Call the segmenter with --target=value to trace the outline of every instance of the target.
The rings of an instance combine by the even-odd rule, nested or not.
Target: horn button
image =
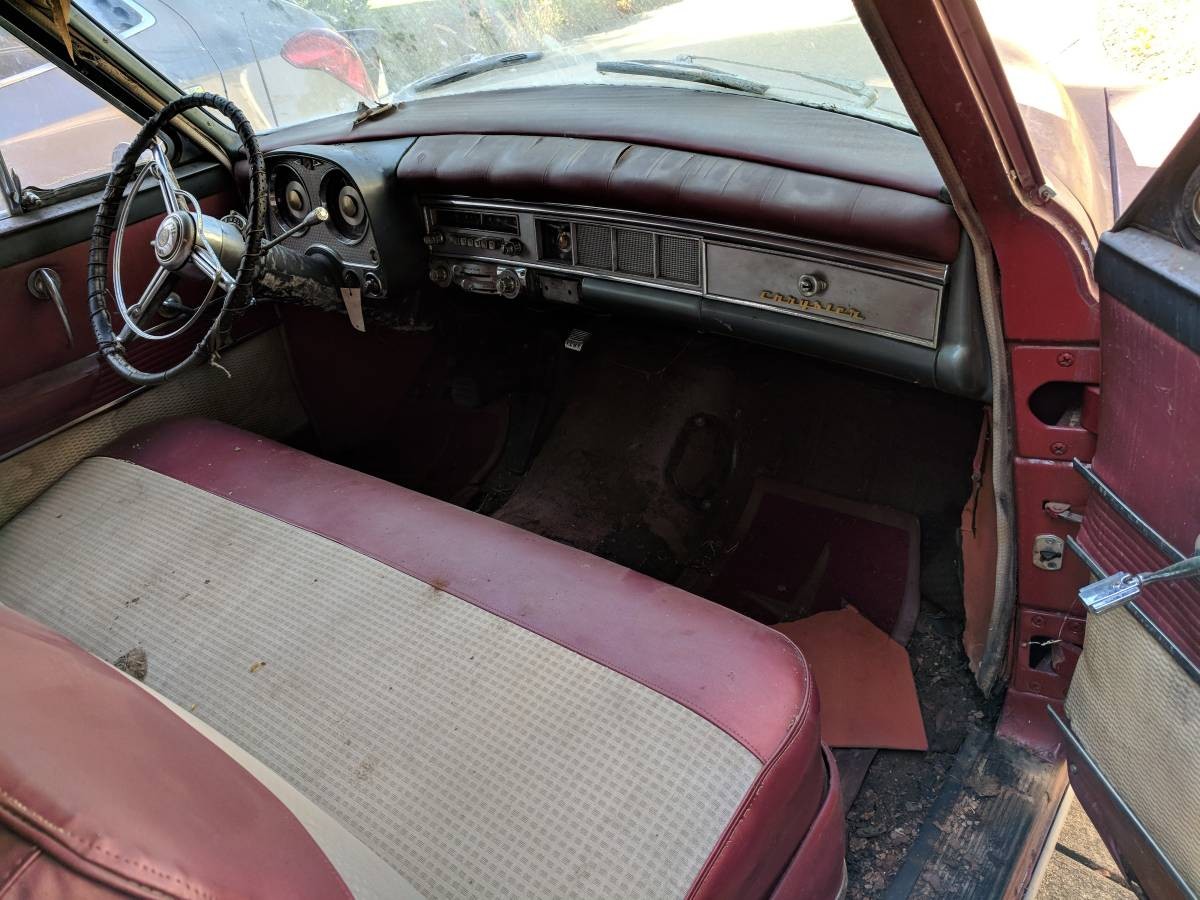
[[[195,241],[195,228],[191,216],[182,212],[176,212],[168,215],[158,227],[153,243],[156,256],[163,268],[174,271],[182,267],[189,260]]]

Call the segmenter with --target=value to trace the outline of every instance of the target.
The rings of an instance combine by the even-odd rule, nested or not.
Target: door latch
[[[1057,535],[1051,534],[1040,534],[1035,537],[1032,562],[1035,567],[1049,571],[1057,571],[1062,568],[1063,560],[1064,540]]]
[[[1070,504],[1057,501],[1047,501],[1043,503],[1043,508],[1047,515],[1054,519],[1078,524],[1083,522],[1083,515],[1074,511]]]
[[[1079,597],[1089,612],[1099,615],[1124,605],[1140,594],[1143,587],[1153,583],[1200,577],[1200,555],[1189,557],[1156,571],[1132,575],[1125,572],[1119,572],[1079,589]]]

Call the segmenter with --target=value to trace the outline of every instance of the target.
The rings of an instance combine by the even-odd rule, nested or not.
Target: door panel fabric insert
[[[1195,748],[1200,745],[1200,685],[1136,619],[1128,609],[1118,609],[1102,616],[1088,615],[1085,646],[1074,674],[1065,705],[1072,729],[1085,749],[1193,890],[1200,890],[1200,770],[1195,763]]]

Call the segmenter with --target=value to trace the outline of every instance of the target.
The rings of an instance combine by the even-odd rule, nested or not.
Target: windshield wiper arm
[[[522,51],[489,55],[458,64],[415,80],[396,92],[398,96],[409,92],[419,93],[502,68],[538,61],[545,55],[540,51]]]
[[[858,98],[863,106],[872,107],[878,98],[878,91],[859,80],[815,73],[775,67],[754,63],[739,63],[753,68],[796,76],[834,88],[853,95]],[[693,65],[698,60],[704,59],[719,62],[740,64],[735,61],[721,58],[690,55],[680,55],[676,61]]]
[[[603,74],[621,74],[647,76],[687,81],[726,88],[762,96],[770,89],[769,85],[714,68],[693,63],[662,60],[603,60],[596,63],[596,70]]]

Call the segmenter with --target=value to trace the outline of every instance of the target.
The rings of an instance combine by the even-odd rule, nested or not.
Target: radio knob
[[[449,267],[443,263],[436,263],[430,267],[429,274],[430,281],[440,287],[444,288],[449,287],[452,281],[452,273]]]
[[[378,276],[373,272],[368,272],[363,277],[362,288],[363,294],[369,297],[379,297],[383,295],[383,286]]]
[[[828,284],[824,277],[818,273],[804,274],[798,280],[798,290],[802,297],[812,297],[822,293],[827,289]]]
[[[521,241],[515,238],[505,241],[501,249],[505,255],[514,256],[518,256],[523,252],[524,247]]]
[[[497,275],[495,284],[497,293],[508,299],[514,299],[519,296],[522,290],[523,286],[516,273],[509,270],[502,270]]]
[[[424,243],[428,246],[438,246],[444,244],[446,240],[445,234],[439,231],[433,231],[423,237]]]

